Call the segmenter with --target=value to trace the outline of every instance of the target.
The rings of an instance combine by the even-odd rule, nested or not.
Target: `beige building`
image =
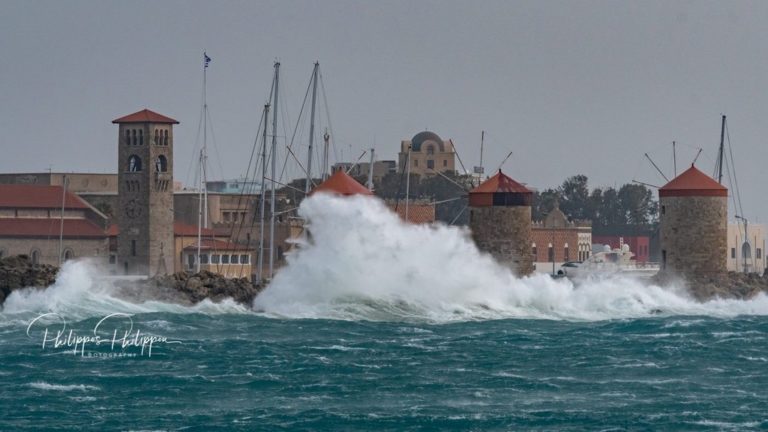
[[[399,168],[405,169],[407,160],[410,160],[410,173],[423,176],[430,176],[447,171],[455,171],[455,162],[456,154],[452,140],[443,140],[436,133],[425,131],[417,134],[410,140],[405,140],[401,141],[401,149],[399,153]]]
[[[536,272],[555,273],[565,262],[574,261],[585,261],[590,257],[592,249],[592,230],[591,221],[569,221],[563,212],[556,207],[541,221],[533,221],[532,226],[532,242],[531,246]]]
[[[89,193],[109,192],[116,193],[118,178],[117,174],[93,173],[73,173],[49,172],[47,173],[8,173],[0,174],[0,184],[34,185],[45,186],[63,186],[66,180],[68,191],[76,194]]]
[[[727,264],[728,271],[751,273],[763,273],[766,267],[765,248],[766,237],[765,224],[746,223],[746,227],[743,219],[736,222],[729,222],[727,232],[727,245],[728,249]]]
[[[12,184],[14,185],[0,185],[0,256],[28,255],[34,263],[57,265],[66,260],[83,256],[107,258],[108,252],[107,235],[105,231],[106,217],[83,200],[59,186]]]

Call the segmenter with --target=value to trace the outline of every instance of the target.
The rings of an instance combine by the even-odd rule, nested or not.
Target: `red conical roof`
[[[310,194],[311,195],[318,192],[324,192],[348,196],[349,195],[373,195],[373,192],[371,191],[351,177],[342,170],[339,170],[331,176],[324,182],[316,187]]]
[[[172,124],[179,124],[178,121],[147,109],[145,109],[135,113],[116,119],[112,121],[113,124],[130,123],[149,123]]]
[[[692,164],[690,168],[679,175],[659,189],[659,197],[684,196],[718,196],[727,197],[727,188],[699,170]]]
[[[498,173],[481,184],[470,192],[470,194],[481,193],[533,193],[528,188],[502,173],[500,168]]]

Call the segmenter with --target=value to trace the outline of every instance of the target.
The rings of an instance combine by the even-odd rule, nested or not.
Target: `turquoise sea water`
[[[341,199],[318,194],[302,202],[300,212],[313,236],[290,253],[289,261],[252,305],[246,307],[227,302],[180,306],[138,284],[126,290],[88,262],[66,262],[55,285],[45,290],[18,290],[7,299],[0,314],[0,431],[77,430],[266,430],[314,431],[421,430],[674,430],[768,430],[768,297],[761,295],[749,301],[712,300],[703,304],[692,299],[680,285],[658,286],[616,275],[593,275],[581,281],[554,280],[544,274],[520,279],[477,250],[465,230],[443,226],[405,225],[379,202],[365,198]],[[157,336],[150,353],[141,336]],[[55,335],[67,323],[57,347]]]
[[[764,317],[719,318],[678,316],[586,322],[510,319],[442,324],[268,318],[254,314],[146,313],[132,316],[135,329],[177,340],[182,344],[155,344],[151,356],[106,358],[75,355],[68,349],[41,349],[39,337],[28,337],[23,322],[6,321],[0,329],[0,407],[0,430],[566,430],[765,430],[768,426],[768,320]],[[85,335],[101,318],[91,318],[68,324]],[[112,353],[107,346],[87,347],[86,353]],[[138,353],[137,347],[127,347],[124,352]]]

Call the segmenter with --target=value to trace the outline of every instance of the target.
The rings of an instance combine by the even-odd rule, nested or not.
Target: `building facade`
[[[412,139],[401,141],[401,148],[399,154],[399,166],[401,170],[410,169],[411,174],[423,176],[430,176],[447,171],[455,171],[455,163],[456,155],[454,145],[451,139],[445,140],[441,139],[437,134],[428,131],[424,131],[415,135]],[[410,161],[410,166],[405,165]]]
[[[633,260],[637,263],[648,263],[650,259],[650,238],[647,236],[634,236],[632,235],[622,236],[592,235],[593,246],[602,248],[603,246],[607,245],[612,249],[621,249],[624,245],[628,246],[633,254]]]
[[[58,265],[67,260],[82,257],[108,257],[107,235],[105,231],[106,217],[79,197],[60,186],[15,185],[0,185],[0,257],[16,255],[28,255],[33,263]]]
[[[557,207],[547,215],[543,221],[535,221],[532,225],[532,235],[531,252],[534,258],[536,272],[551,273],[555,274],[561,265],[570,261],[586,261],[592,254],[592,229],[590,221],[569,221],[563,212]]]
[[[765,224],[747,223],[745,224],[743,220],[739,220],[735,222],[729,222],[727,229],[727,271],[750,273],[764,273],[766,266],[765,250],[766,242],[765,232]]]

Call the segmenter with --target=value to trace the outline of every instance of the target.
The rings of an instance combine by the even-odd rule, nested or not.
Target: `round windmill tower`
[[[727,244],[727,203],[728,189],[693,166],[659,189],[660,236],[662,271],[673,273],[690,278],[726,274]]]
[[[529,275],[533,270],[533,257],[531,251],[531,207],[533,195],[532,191],[504,174],[500,171],[469,193],[470,225],[473,239],[480,250],[490,253],[498,262],[509,267],[519,276]]]

